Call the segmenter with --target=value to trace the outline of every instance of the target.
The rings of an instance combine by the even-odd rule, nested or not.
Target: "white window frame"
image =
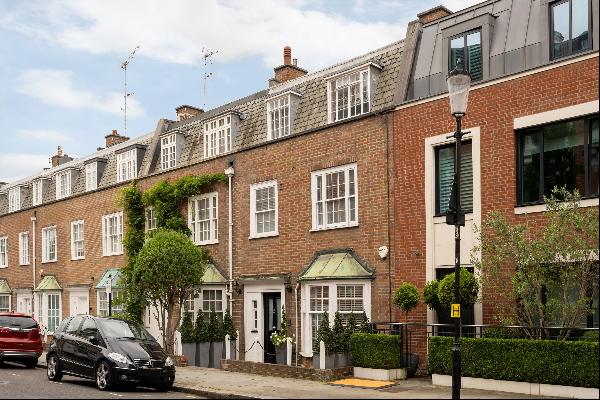
[[[291,134],[291,94],[290,93],[267,100],[267,121],[268,139],[271,140],[287,136]]]
[[[311,172],[311,179],[312,205],[312,231],[342,228],[357,226],[359,225],[359,213],[358,178],[357,163]],[[325,196],[327,192],[327,175],[333,174],[340,172],[344,172],[344,205],[345,221],[335,223],[327,223],[327,203],[335,200],[327,200]],[[350,174],[350,170],[354,170],[354,195],[349,195]],[[352,196],[354,199],[354,205],[355,209],[354,216],[354,221],[350,221],[350,205]],[[322,210],[322,222],[319,222],[319,210]],[[341,199],[343,197],[338,197],[337,200]]]
[[[276,179],[271,181],[268,181],[254,184],[250,186],[250,238],[257,238],[277,236],[278,234],[278,185]],[[274,209],[265,212],[274,211],[275,230],[273,231],[258,233],[257,230],[257,222],[256,199],[256,192],[261,189],[265,189],[274,187]]]
[[[62,295],[60,291],[42,291],[37,293],[35,297],[35,307],[37,320],[40,326],[40,330],[41,334],[52,334],[55,332],[53,330],[49,330],[48,323],[50,318],[49,311],[49,297],[56,295],[58,296],[57,306],[58,305],[57,314],[58,315],[54,317],[57,318],[56,327],[58,327],[62,319]]]
[[[57,239],[57,230],[56,226],[50,226],[42,229],[42,263],[57,262],[58,257],[57,256],[58,252]],[[52,236],[53,236],[54,240],[53,245],[51,242]],[[54,252],[52,255],[52,246],[54,248]],[[54,235],[50,235],[51,231]]]
[[[0,237],[0,268],[7,268],[8,266],[8,237],[6,236],[2,236],[4,237]]]
[[[102,227],[103,249],[103,256],[111,256],[123,254],[123,211],[111,214],[102,216]]]
[[[167,170],[176,167],[177,157],[177,134],[171,134],[160,137],[161,143],[161,170]]]
[[[218,244],[218,192],[213,192],[191,197],[188,202],[188,225],[192,233],[192,239],[195,244],[203,245],[210,244]],[[209,212],[208,219],[200,220],[200,210],[198,206],[201,200],[208,200],[209,205],[208,210]],[[200,226],[204,222],[208,222],[208,239],[204,240],[200,239],[201,235]]]
[[[327,91],[328,123],[332,123],[361,115],[370,112],[372,108],[371,95],[371,68],[372,64],[367,65],[330,78],[327,84]],[[351,101],[352,93],[351,89],[355,84],[355,82],[358,82],[360,112],[351,115],[352,111],[352,106]],[[340,100],[340,96],[344,91],[346,95],[347,103],[344,108],[339,108]],[[337,112],[345,108],[347,115],[340,117]],[[368,100],[368,110],[363,111],[362,106]],[[358,80],[351,81],[355,75],[358,75]],[[365,95],[367,99],[365,102]]]
[[[71,260],[80,260],[85,259],[85,227],[84,220],[80,220],[71,222]]]
[[[96,298],[97,302],[96,312],[97,316],[104,317],[108,317],[108,295],[105,288],[97,289],[97,294]],[[116,288],[112,287],[112,301],[111,310],[113,315],[118,314],[123,312],[123,305],[115,306],[115,299],[123,295],[125,291],[121,288]]]
[[[157,228],[156,221],[156,216],[155,211],[153,206],[150,206],[145,208],[145,231],[146,233],[156,229]]]
[[[58,200],[71,196],[71,171],[67,170],[56,174],[55,179],[56,196],[56,200]]]
[[[232,115],[230,114],[208,121],[204,123],[204,156],[205,158],[217,156],[231,151],[232,147]]]
[[[124,152],[117,154],[117,181],[118,183],[130,180],[137,178],[137,149],[135,148]]]
[[[30,265],[29,254],[29,232],[20,232],[19,235],[19,265]]]
[[[8,191],[8,212],[12,212],[19,211],[21,208],[21,192],[20,187],[13,187],[15,188],[10,188]]]
[[[315,312],[310,312],[310,288],[317,286],[327,286],[329,291],[328,296],[328,306],[326,310],[322,310],[328,312],[330,325],[332,326],[335,312],[336,312],[338,300],[337,293],[337,287],[342,286],[355,285],[363,287],[363,293],[362,297],[363,303],[363,309],[370,320],[371,318],[371,303],[372,281],[363,279],[345,279],[343,280],[332,280],[314,281],[302,284],[301,294],[302,324],[301,329],[303,338],[302,343],[303,354],[306,356],[312,356],[312,314],[322,314],[322,311]],[[362,311],[357,311],[353,313],[361,315]]]
[[[97,180],[98,176],[97,171],[97,162],[93,162],[85,165],[85,191],[91,191],[97,189]]]
[[[3,293],[1,294],[0,295],[0,299],[2,298],[6,298],[7,300],[7,302],[8,308],[0,308],[0,312],[10,312],[11,310],[11,305],[12,295],[8,293]]]
[[[32,205],[34,206],[41,205],[43,201],[43,183],[42,179],[38,179],[33,181],[32,186]]]

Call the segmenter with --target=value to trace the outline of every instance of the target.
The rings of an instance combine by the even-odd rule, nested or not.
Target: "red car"
[[[12,361],[25,364],[26,368],[34,368],[37,364],[38,358],[42,355],[43,349],[39,327],[36,321],[29,315],[18,313],[10,313],[2,312],[0,315],[0,364],[6,361]]]

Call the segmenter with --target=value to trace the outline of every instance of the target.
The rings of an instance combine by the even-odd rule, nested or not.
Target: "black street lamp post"
[[[108,300],[108,317],[112,316],[112,281],[113,279],[111,275],[109,275],[107,281],[107,285],[106,289]]]
[[[455,258],[454,275],[455,279],[454,286],[454,302],[451,306],[451,316],[454,320],[455,325],[454,334],[452,380],[452,399],[460,399],[461,375],[461,353],[460,338],[461,334],[460,295],[460,227],[465,225],[464,213],[462,212],[460,195],[461,189],[460,173],[461,155],[461,139],[466,132],[462,132],[461,125],[463,117],[466,113],[468,95],[471,79],[470,75],[461,65],[460,60],[457,67],[449,73],[447,80],[450,100],[451,112],[456,121],[456,130],[452,136],[455,140],[454,177],[446,220],[446,223],[455,227]]]

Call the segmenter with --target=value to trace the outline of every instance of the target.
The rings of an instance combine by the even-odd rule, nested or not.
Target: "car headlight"
[[[130,364],[130,362],[128,358],[120,353],[113,352],[108,354],[108,357],[115,361],[120,363],[123,364]]]
[[[172,359],[170,358],[172,357],[167,357],[165,361],[165,366],[170,367],[174,365],[174,363]]]

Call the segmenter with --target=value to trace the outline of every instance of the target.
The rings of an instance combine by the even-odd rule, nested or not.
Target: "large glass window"
[[[268,127],[269,139],[276,139],[290,134],[290,94],[271,100],[267,103],[268,107],[267,113],[268,119]]]
[[[313,228],[313,230],[354,226],[358,224],[357,195],[358,190],[357,185],[357,166],[354,164],[311,173],[312,175]]]
[[[449,39],[450,41],[449,71],[453,70],[459,63],[470,72],[472,81],[482,80],[482,60],[481,37],[481,33],[480,29],[475,31],[467,32]]]
[[[436,147],[436,215],[442,215],[447,212],[449,203],[454,175],[454,154],[455,144]],[[461,210],[466,213],[472,212],[473,206],[473,179],[472,156],[472,147],[471,142],[464,142],[461,146],[461,166],[460,170],[461,182]]]
[[[47,307],[46,311],[47,321],[47,327],[49,332],[54,332],[60,321],[60,294],[47,294]]]
[[[366,113],[370,111],[370,95],[371,91],[370,84],[370,68],[356,71],[340,77],[336,78],[329,82],[329,88],[328,92],[329,100],[329,122],[334,122]]]
[[[123,254],[122,238],[123,234],[123,217],[122,212],[104,216],[103,217],[103,255],[106,256]]]
[[[117,154],[117,182],[121,182],[133,179],[137,177],[137,149],[132,149],[121,153]]]
[[[56,228],[55,226],[42,229],[42,262],[50,262],[57,261],[57,238]]]
[[[162,170],[166,170],[172,168],[176,166],[177,149],[176,142],[176,134],[171,134],[161,138],[161,166]]]
[[[250,211],[251,237],[260,237],[276,235],[278,228],[277,224],[278,210],[277,198],[278,194],[276,181],[270,181],[257,184],[251,186],[250,199],[251,210]]]
[[[232,145],[232,137],[231,114],[211,121],[204,124],[204,157],[212,157],[231,151]]]
[[[202,311],[205,319],[207,322],[211,312],[213,309],[221,319],[224,317],[223,296],[223,290],[217,289],[218,290],[210,289],[202,289]]]
[[[195,197],[189,199],[188,214],[189,227],[192,232],[192,238],[195,244],[211,244],[218,243],[218,193],[214,192]]]
[[[580,119],[556,123],[525,131],[518,136],[518,157],[519,161],[518,192],[517,204],[542,203],[544,195],[549,197],[554,187],[566,186],[570,190],[577,189],[583,197],[598,196],[598,118],[591,119]]]
[[[59,200],[63,198],[67,197],[71,195],[71,171],[66,171],[56,175],[56,199]]]
[[[550,31],[552,47],[551,50],[551,55],[553,59],[559,58],[591,48],[590,25],[591,21],[590,16],[590,9],[591,4],[590,0],[564,0],[555,2],[551,6],[551,24]]]

